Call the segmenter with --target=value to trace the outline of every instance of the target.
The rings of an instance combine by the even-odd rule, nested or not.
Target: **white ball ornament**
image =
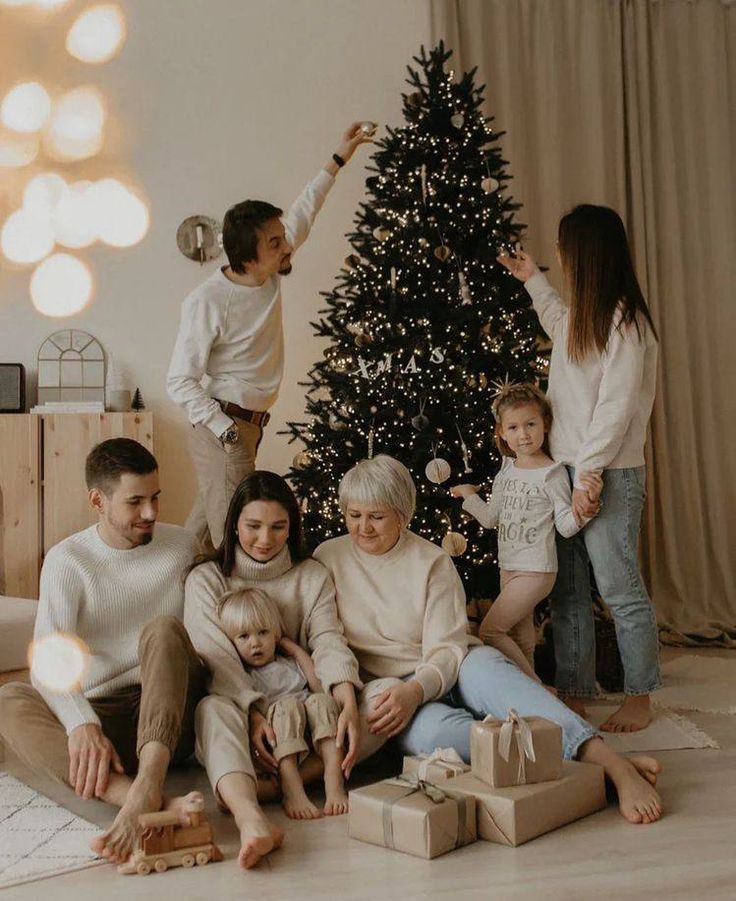
[[[459,130],[464,125],[465,119],[462,113],[456,113],[452,115],[450,120],[452,125]]]
[[[467,540],[462,534],[454,532],[448,532],[444,537],[442,541],[442,547],[445,552],[454,557],[462,555],[467,548]]]
[[[495,178],[491,177],[486,177],[481,182],[481,186],[484,192],[488,194],[495,192],[500,187],[500,183]]]
[[[440,484],[446,481],[451,476],[451,468],[449,463],[444,459],[434,457],[427,465],[425,469],[425,474],[428,480],[435,484]]]

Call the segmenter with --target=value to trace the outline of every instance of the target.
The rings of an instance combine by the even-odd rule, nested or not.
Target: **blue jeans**
[[[562,694],[588,698],[595,695],[595,636],[589,565],[591,563],[600,595],[612,612],[625,676],[624,690],[627,695],[645,695],[661,686],[657,624],[655,614],[640,573],[638,558],[638,540],[645,493],[645,467],[605,470],[601,512],[577,535],[567,540],[557,534],[558,575],[551,601],[551,610],[556,656],[556,686]],[[568,467],[569,474],[574,478],[574,469]]]
[[[598,734],[595,728],[577,715],[551,694],[539,683],[526,675],[497,649],[486,646],[475,646],[470,650],[460,667],[457,682],[451,691],[439,700],[429,702],[420,707],[411,722],[396,740],[403,753],[411,755],[430,752],[436,748],[453,747],[466,762],[470,762],[470,728],[472,723],[489,715],[499,718],[506,718],[509,708],[513,708],[522,716],[541,716],[560,724],[563,734],[563,754],[566,759],[573,759],[583,743]]]

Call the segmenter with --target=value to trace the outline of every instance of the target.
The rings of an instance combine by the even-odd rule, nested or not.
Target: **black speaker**
[[[23,413],[25,409],[25,374],[24,367],[18,363],[0,363],[0,413]]]

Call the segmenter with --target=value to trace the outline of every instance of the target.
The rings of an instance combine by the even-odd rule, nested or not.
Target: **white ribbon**
[[[528,723],[513,709],[509,709],[507,717],[501,727],[499,736],[498,749],[500,755],[504,761],[508,762],[510,756],[512,736],[515,736],[519,759],[519,766],[517,776],[518,784],[526,784],[526,760],[528,759],[532,762],[536,762],[532,730]],[[493,720],[495,718],[490,716],[483,721]]]
[[[441,766],[443,769],[448,770],[455,774],[464,771],[466,767],[463,760],[455,749],[451,747],[449,748],[437,748],[430,754],[424,757],[418,768],[417,773],[418,777],[423,780],[427,780],[429,767],[434,764]]]

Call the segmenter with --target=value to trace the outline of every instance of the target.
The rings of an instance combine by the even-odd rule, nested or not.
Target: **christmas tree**
[[[540,350],[538,322],[523,288],[495,261],[499,251],[513,249],[524,227],[513,218],[519,208],[506,191],[509,179],[490,117],[482,115],[483,87],[474,85],[475,69],[458,79],[445,66],[452,54],[442,44],[414,58],[418,68],[408,67],[410,91],[402,95],[405,124],[378,141],[366,187],[369,200],[360,207],[350,239],[352,250],[315,324],[316,334],[331,339],[322,359],[311,369],[306,383],[308,423],[289,422],[289,434],[306,445],[296,456],[289,477],[302,501],[307,535],[313,545],[346,531],[336,500],[340,478],[356,461],[382,452],[394,456],[410,469],[417,485],[417,511],[410,528],[451,552],[470,597],[490,597],[497,585],[495,532],[486,532],[448,495],[450,485],[469,481],[488,489],[501,461],[493,442],[492,398],[500,382],[537,381],[546,371],[546,357]]]

